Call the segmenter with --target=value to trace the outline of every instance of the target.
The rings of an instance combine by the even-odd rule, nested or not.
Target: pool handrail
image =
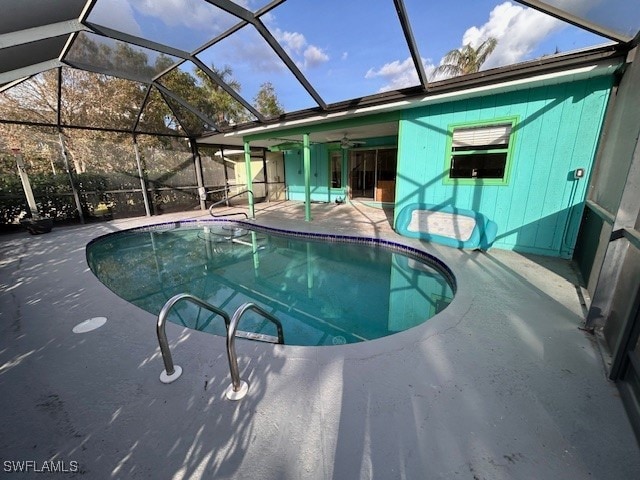
[[[165,369],[160,378],[163,383],[170,383],[178,378],[183,370],[179,366],[174,365],[166,335],[166,321],[169,313],[176,304],[181,301],[189,301],[222,317],[225,323],[226,330],[229,331],[230,319],[228,314],[223,310],[210,304],[199,298],[190,294],[182,293],[173,296],[165,303],[158,316],[156,327],[156,331]],[[233,378],[233,372],[237,370],[237,364],[234,370],[230,365],[231,374]],[[235,382],[240,382],[239,378],[235,379],[231,378]],[[232,358],[230,354],[228,358]]]
[[[223,203],[227,203],[228,205],[228,200],[246,193],[251,195],[251,203],[254,203],[255,199],[253,192],[247,189],[242,191],[231,196],[225,198],[213,203],[209,208],[209,213],[213,218],[219,217],[230,216],[239,214],[244,215],[248,220],[249,216],[244,212],[239,212],[224,214],[213,214],[213,208]]]
[[[231,370],[232,383],[231,388],[232,391],[228,391],[227,396],[235,394],[243,396],[247,392],[241,393],[243,388],[249,388],[241,382],[238,370],[237,358],[235,350],[235,339],[241,317],[250,309],[258,313],[268,320],[275,324],[278,335],[278,343],[284,344],[284,335],[281,322],[273,315],[257,305],[251,302],[247,302],[240,306],[233,314],[227,333],[227,353],[229,357],[229,362]]]
[[[172,308],[180,301],[189,301],[222,317],[225,323],[225,327],[227,332],[226,347],[232,383],[227,390],[226,395],[229,400],[238,400],[244,397],[248,391],[248,383],[240,379],[235,346],[235,340],[240,319],[249,310],[254,310],[276,326],[279,344],[284,344],[284,335],[281,322],[273,315],[255,304],[250,302],[243,304],[236,310],[231,318],[225,311],[191,294],[182,293],[173,296],[165,303],[158,316],[156,331],[165,369],[160,376],[160,380],[164,383],[170,383],[178,379],[182,372],[181,367],[174,365],[166,335],[166,321]]]

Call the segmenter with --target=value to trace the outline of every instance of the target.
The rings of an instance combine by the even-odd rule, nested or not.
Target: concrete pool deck
[[[93,276],[85,261],[85,244],[99,235],[132,227],[190,218],[211,218],[204,212],[172,214],[53,229],[48,235],[30,236],[26,232],[0,236],[0,459],[4,476],[18,462],[30,461],[41,471],[50,460],[76,472],[48,474],[9,474],[19,478],[50,478],[289,479],[640,479],[640,451],[614,384],[608,381],[596,338],[580,329],[585,309],[570,262],[497,250],[486,253],[462,251],[403,238],[392,232],[390,213],[363,205],[313,204],[313,222],[304,222],[304,205],[295,202],[257,204],[257,223],[298,230],[371,235],[423,248],[448,264],[458,279],[458,294],[450,306],[425,324],[386,338],[360,344],[331,347],[278,346],[240,340],[236,342],[241,377],[250,383],[249,395],[238,403],[226,400],[223,393],[230,381],[223,338],[168,325],[167,332],[175,362],[185,370],[176,382],[166,386],[158,380],[163,367],[155,334],[156,317],[118,298]],[[75,334],[72,327],[92,317],[107,317],[106,325],[87,333]]]

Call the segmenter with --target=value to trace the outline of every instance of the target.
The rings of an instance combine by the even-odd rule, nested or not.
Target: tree
[[[168,73],[164,75],[159,79],[159,83],[202,113],[207,114],[209,110],[202,108],[206,106],[206,92],[194,76],[189,73],[178,68],[175,68]],[[194,114],[182,106],[168,95],[163,95],[164,99],[171,108],[169,115],[165,114],[163,117],[169,120],[167,123],[170,128],[177,129],[181,126],[189,136],[198,135],[202,134],[205,129],[204,121],[198,116]],[[167,112],[163,102],[156,106]]]
[[[248,114],[241,104],[237,101],[220,86],[201,70],[197,70],[196,74],[204,90],[205,98],[205,103],[202,110],[209,114],[217,121],[219,126],[231,123],[240,123],[248,120]],[[235,91],[239,92],[241,88],[240,82],[233,78],[233,72],[231,67],[226,65],[221,69],[216,68],[212,63],[211,69],[216,76]]]
[[[145,93],[144,86],[138,83],[106,75],[63,67],[61,88],[60,115],[63,126],[60,132],[63,136],[68,160],[74,172],[81,174],[92,171],[110,172],[123,169],[126,163],[132,164],[133,152],[124,155],[121,147],[130,145],[130,141],[120,141],[118,134],[97,130],[79,130],[64,128],[65,125],[86,127],[132,129]],[[44,123],[54,126],[57,120],[58,70],[44,72],[0,94],[0,119],[12,119]],[[50,126],[31,126],[0,123],[0,156],[10,155],[10,148],[21,148],[31,173],[60,173],[64,171],[58,129]],[[153,143],[159,145],[167,142],[159,138],[153,138]],[[156,121],[164,127],[164,121],[161,116]],[[157,128],[149,131],[166,131]]]
[[[269,82],[265,82],[261,86],[254,99],[254,105],[256,109],[266,117],[276,117],[281,115],[284,113],[284,109],[277,99],[274,86]]]
[[[469,43],[460,49],[454,49],[447,53],[443,59],[443,63],[435,69],[434,74],[441,74],[449,77],[463,75],[478,72],[484,63],[497,46],[497,39],[490,37],[481,44],[477,48],[473,48]]]

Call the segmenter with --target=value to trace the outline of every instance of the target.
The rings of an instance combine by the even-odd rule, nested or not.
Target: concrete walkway
[[[170,386],[157,379],[163,368],[155,335],[155,317],[118,298],[93,276],[85,261],[85,245],[96,236],[130,227],[187,218],[210,218],[201,212],[114,221],[77,227],[58,227],[41,237],[20,233],[0,237],[0,469],[7,478],[176,479],[488,479],[640,479],[640,453],[615,386],[606,379],[602,356],[593,337],[579,330],[584,312],[574,271],[566,261],[496,250],[485,253],[460,251],[404,239],[392,232],[390,213],[362,205],[312,204],[313,223],[304,222],[304,205],[286,202],[259,205],[256,222],[284,228],[359,234],[388,238],[427,250],[446,262],[458,278],[458,294],[449,307],[428,322],[405,332],[366,343],[329,347],[280,346],[237,341],[241,376],[251,384],[248,396],[237,403],[225,400],[223,393],[230,381],[223,338],[168,325],[167,331],[175,361],[185,369],[181,378]],[[107,317],[107,324],[86,334],[71,333],[74,326],[92,317]],[[34,461],[28,474],[7,474],[21,462]],[[49,469],[54,465],[78,472],[35,474],[34,469]]]

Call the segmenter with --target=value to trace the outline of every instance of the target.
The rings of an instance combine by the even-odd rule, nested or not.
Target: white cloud
[[[389,91],[417,85],[420,83],[412,58],[409,57],[403,61],[397,60],[385,64],[378,69],[369,69],[365,75],[366,80],[379,77],[384,79],[387,83],[380,88],[379,92]],[[429,60],[422,59],[423,66],[428,77],[433,71],[435,67]]]
[[[142,30],[140,26],[136,21],[134,17],[134,13],[130,3],[126,0],[111,0],[108,2],[97,2],[91,12],[90,19],[95,23],[124,31],[134,35],[141,36]]]
[[[517,63],[526,59],[542,40],[552,32],[561,28],[565,25],[562,21],[533,9],[516,5],[510,2],[504,2],[493,9],[487,22],[479,27],[473,26],[464,33],[462,40],[462,45],[470,44],[472,47],[476,48],[489,37],[497,38],[498,44],[483,66],[484,69]]]
[[[276,28],[276,33],[274,36],[287,52],[291,54],[291,53],[300,54],[307,42],[303,34],[296,32],[283,32]]]
[[[240,21],[240,19],[217,8],[206,2],[195,0],[165,0],[161,2],[156,0],[101,0],[96,3],[89,18],[96,23],[127,32],[134,35],[143,36],[141,25],[136,21],[135,12],[144,17],[157,19],[167,26],[174,27],[187,27],[212,36],[219,34]],[[250,9],[251,1],[243,0],[235,0],[235,2],[244,7]]]
[[[269,46],[264,42],[257,41],[253,42],[240,42],[234,52],[238,57],[228,59],[232,67],[237,63],[250,66],[251,70],[262,73],[267,72],[279,72],[285,69],[284,63],[280,60]],[[225,53],[229,54],[231,51]]]
[[[414,70],[413,62],[410,56],[405,61],[401,62],[397,60],[386,64],[377,70],[373,69],[369,69],[365,75],[365,78],[371,78],[380,76],[385,77],[392,77],[406,74],[410,70]]]
[[[512,64],[525,60],[543,39],[555,30],[562,28],[565,24],[559,20],[533,9],[517,5],[508,1],[496,6],[491,12],[488,21],[480,26],[474,26],[467,29],[462,38],[462,46],[468,44],[475,48],[488,38],[492,37],[498,39],[498,44],[483,66],[483,69]],[[377,69],[371,69],[366,73],[365,78],[370,79],[376,77],[384,78],[387,82],[379,91],[386,91],[418,84],[418,78],[411,57],[403,61],[399,60],[388,63]],[[423,64],[428,78],[432,81],[444,79],[446,75],[442,74],[434,75],[435,65],[423,59]],[[576,0],[563,0],[569,2]],[[439,64],[444,63],[441,59]]]
[[[329,57],[323,50],[313,45],[306,48],[303,55],[304,57],[304,64],[305,68],[312,68],[328,61]]]
[[[130,0],[136,10],[145,15],[160,19],[164,23],[169,26],[181,26],[193,28],[213,34],[220,33],[239,21],[239,19],[229,14],[225,13],[206,2],[196,2],[192,0],[167,0],[160,2],[156,0]]]
[[[272,30],[275,38],[292,58],[300,69],[312,68],[326,62],[330,59],[329,55],[322,49],[312,44],[308,44],[304,35],[298,32],[291,32],[283,31],[278,28]]]

